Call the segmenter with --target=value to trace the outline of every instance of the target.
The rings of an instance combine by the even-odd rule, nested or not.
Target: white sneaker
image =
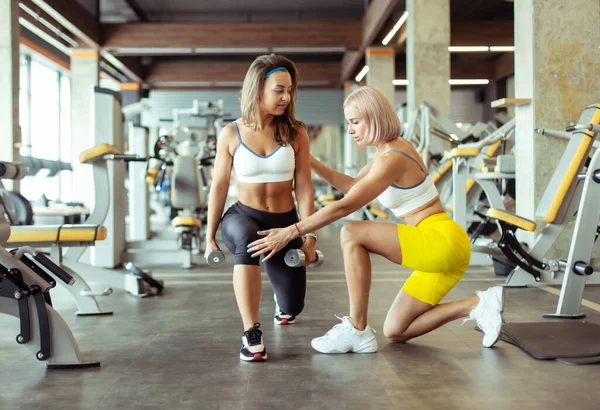
[[[482,342],[483,347],[492,347],[499,339],[501,334],[503,322],[504,296],[504,287],[499,286],[489,288],[485,291],[478,291],[475,293],[479,296],[480,301],[476,307],[470,314],[469,318],[465,319],[463,323],[469,320],[476,320],[478,327],[483,331],[484,335]]]
[[[346,353],[350,352],[357,353],[376,353],[378,346],[374,330],[368,325],[361,331],[355,328],[348,316],[341,317],[335,316],[343,322],[336,325],[323,336],[313,339],[311,345],[315,350],[321,353],[332,354]]]

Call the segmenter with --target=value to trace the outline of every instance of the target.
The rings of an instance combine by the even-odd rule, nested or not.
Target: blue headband
[[[277,67],[267,72],[264,77],[265,79],[271,75],[272,74],[278,71],[287,71],[287,68],[283,67]]]

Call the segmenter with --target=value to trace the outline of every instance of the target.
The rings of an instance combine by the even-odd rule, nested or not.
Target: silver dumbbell
[[[305,266],[305,262],[306,258],[304,252],[298,249],[289,249],[285,255],[284,260],[287,266],[292,267],[298,267]],[[318,267],[322,265],[324,258],[323,252],[316,250],[316,259],[307,267]]]
[[[223,265],[225,261],[225,257],[224,253],[220,250],[215,250],[211,251],[206,259],[207,264],[211,267],[215,268],[219,268]]]

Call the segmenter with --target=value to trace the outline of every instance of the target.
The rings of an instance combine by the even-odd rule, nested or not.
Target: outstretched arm
[[[303,220],[314,214],[315,210],[314,201],[314,192],[311,178],[310,157],[310,148],[309,137],[305,130],[299,133],[296,156],[294,189],[296,198],[298,205],[298,210],[301,220]],[[309,265],[314,260],[315,250],[315,237],[307,237],[302,247],[306,257],[306,261]]]
[[[339,172],[327,166],[311,156],[310,161],[312,169],[315,173],[330,185],[347,195],[354,184],[367,174],[371,166],[372,162],[361,169],[356,178],[354,178]]]
[[[285,228],[265,230],[258,233],[266,236],[251,243],[249,249],[253,256],[263,255],[270,252],[263,260],[267,260],[286,245],[290,241],[308,232],[312,232],[350,214],[371,202],[393,183],[401,170],[401,161],[395,156],[384,156],[375,162],[368,173],[353,186],[345,197],[323,208],[309,217],[302,220],[298,223]]]

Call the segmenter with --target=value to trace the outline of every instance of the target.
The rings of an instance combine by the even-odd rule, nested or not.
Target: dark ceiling
[[[381,45],[381,41],[405,11],[406,1],[371,0],[137,0],[76,0],[99,25],[99,45],[117,58],[134,62],[141,70],[138,80],[159,71],[163,74],[176,67],[187,75],[201,66],[220,64],[231,66],[252,61],[256,55],[272,51],[284,54],[299,63],[330,65],[326,70],[331,78],[335,77],[331,67],[337,64],[338,77],[340,68],[353,52],[360,51],[359,59],[355,59],[347,78],[353,77],[364,65],[364,46],[352,41],[348,31],[338,31],[341,41],[337,47],[328,30],[323,31],[329,42],[327,47],[306,47],[312,44],[310,28],[303,32],[304,25],[315,28],[321,21],[326,28],[338,24],[351,24],[357,38],[363,39],[368,12],[386,4],[390,5],[380,20],[368,46]],[[496,40],[496,45],[512,45],[513,2],[505,0],[450,0],[452,45],[462,45],[463,40],[474,45],[486,38]],[[269,42],[269,48],[253,47],[253,41],[247,41],[245,46],[237,47],[231,38],[237,29],[236,25],[261,24],[275,42],[280,37],[299,35],[304,37],[303,46],[279,46],[278,52]],[[471,65],[486,65],[493,72],[493,63],[503,58],[503,54],[489,53],[452,53],[451,61],[466,69]],[[216,29],[193,38],[183,27],[187,24],[206,24]],[[396,68],[405,66],[405,45],[389,43],[396,48]],[[168,28],[160,26],[162,35],[170,35],[169,40],[160,42],[162,36],[146,30],[139,23],[154,27],[171,24]],[[27,4],[60,3],[60,0],[19,0]],[[265,45],[265,39],[260,32],[254,34],[257,44]],[[455,36],[454,28],[464,26],[460,36]],[[194,48],[175,44],[185,44],[187,38]],[[498,38],[506,38],[506,44],[498,44]],[[341,86],[338,80],[329,85]],[[125,31],[119,33],[115,34],[122,26]],[[229,35],[230,41],[220,41]],[[137,36],[137,42],[128,40]],[[503,28],[495,31],[492,26]],[[292,27],[290,32],[285,23]]]

